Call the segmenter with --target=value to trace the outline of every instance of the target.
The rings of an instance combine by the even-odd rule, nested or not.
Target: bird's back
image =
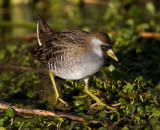
[[[39,19],[37,27],[37,33],[38,41],[40,46],[37,48],[36,48],[34,52],[35,58],[43,64],[50,69],[52,69],[56,70],[56,69],[61,67],[61,66],[65,67],[71,63],[72,61],[72,64],[76,64],[76,60],[74,59],[80,58],[85,53],[86,49],[86,38],[89,34],[89,33],[84,31],[78,30],[70,30],[59,32],[56,31],[50,28],[46,22],[41,18],[39,16]]]

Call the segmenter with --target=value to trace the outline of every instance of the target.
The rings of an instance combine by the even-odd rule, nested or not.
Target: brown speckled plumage
[[[59,94],[55,84],[54,77],[54,75],[60,77],[64,79],[75,80],[84,79],[85,83],[84,91],[93,98],[96,102],[96,104],[90,106],[99,105],[97,106],[102,105],[107,107],[109,109],[114,110],[116,109],[112,108],[101,102],[102,101],[88,90],[88,81],[89,77],[98,71],[100,70],[103,65],[105,58],[107,54],[117,61],[119,61],[118,60],[111,49],[111,40],[107,34],[103,32],[89,33],[84,31],[78,30],[71,30],[59,32],[54,30],[50,28],[46,22],[40,17],[39,18],[37,26],[37,30],[38,42],[40,46],[36,48],[34,52],[35,58],[43,64],[49,69],[49,74],[55,91],[56,97],[55,105],[56,104],[58,100],[63,103],[67,106],[67,103],[59,97]]]
[[[93,52],[91,43],[93,38],[100,39],[101,42],[106,43],[100,46],[103,52],[103,50],[104,50],[103,54],[106,55],[106,50],[110,49],[111,47],[111,41],[109,37],[106,33],[102,32],[98,32],[94,33],[91,34],[85,31],[77,30],[70,30],[59,32],[56,31],[50,28],[46,22],[43,19],[39,18],[37,29],[39,43],[40,45],[39,47],[35,49],[34,54],[36,59],[46,66],[48,68],[52,70],[54,74],[62,78],[70,79],[74,78],[74,72],[76,76],[77,75],[81,75],[74,79],[79,79],[90,76],[91,75],[98,71],[102,66],[104,61],[104,56],[99,56],[97,55]],[[67,78],[67,75],[63,76],[63,74],[67,73],[71,75],[73,74],[73,76]],[[77,69],[82,71],[78,73]],[[89,70],[87,74],[85,69]]]
[[[54,36],[54,37],[52,36],[48,39],[50,40],[41,40],[42,45],[39,47],[35,49],[35,53],[34,53],[37,60],[38,60],[42,63],[47,67],[49,67],[48,64],[49,61],[50,63],[52,59],[53,62],[57,60],[55,59],[63,60],[65,59],[60,59],[60,57],[63,57],[68,54],[71,56],[72,56],[72,60],[82,54],[80,53],[85,53],[86,49],[86,45],[84,43],[86,39],[86,36],[82,33],[85,33],[87,36],[88,34],[87,32],[83,32],[75,30],[72,31],[64,31],[60,33],[57,32],[53,34]],[[83,37],[79,37],[81,33],[81,36],[82,34],[84,35]],[[76,39],[74,38],[75,36],[76,38]],[[46,34],[45,32],[44,34]]]

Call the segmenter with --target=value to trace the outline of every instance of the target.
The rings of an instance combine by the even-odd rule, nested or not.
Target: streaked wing
[[[74,61],[76,57],[82,56],[82,54],[86,49],[86,44],[85,46],[86,38],[86,37],[89,33],[82,31],[73,30],[69,31],[64,31],[58,34],[57,34],[56,38],[53,39],[46,42],[40,46],[41,47],[36,48],[34,53],[37,60],[38,60],[47,67],[50,68],[50,65],[58,66],[58,67],[63,64],[64,65],[66,61],[70,61],[70,62]]]
[[[62,31],[59,36],[61,40],[62,40],[71,44],[73,44],[79,46],[85,46],[83,45],[87,46],[85,45],[86,43],[86,37],[90,34],[88,32],[79,30],[68,30],[66,31]]]

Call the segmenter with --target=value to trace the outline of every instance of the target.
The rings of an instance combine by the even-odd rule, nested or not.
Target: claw
[[[92,97],[92,98],[97,102],[93,104],[89,107],[91,108],[95,106],[98,106],[99,109],[99,106],[104,106],[108,109],[112,110],[113,111],[117,111],[117,109],[109,106],[105,104],[96,96],[89,91],[88,86],[88,79],[84,79],[85,85],[84,89],[85,93]]]
[[[65,104],[66,107],[68,107],[68,103],[63,100],[64,99],[59,98],[58,99],[61,103]]]

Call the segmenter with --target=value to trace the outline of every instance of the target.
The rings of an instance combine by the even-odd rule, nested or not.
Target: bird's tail
[[[38,42],[40,46],[44,43],[48,41],[49,38],[51,41],[52,38],[52,36],[53,38],[56,33],[56,31],[50,28],[48,24],[44,21],[45,20],[40,17],[42,16],[39,16],[39,19],[37,25],[37,34]]]

